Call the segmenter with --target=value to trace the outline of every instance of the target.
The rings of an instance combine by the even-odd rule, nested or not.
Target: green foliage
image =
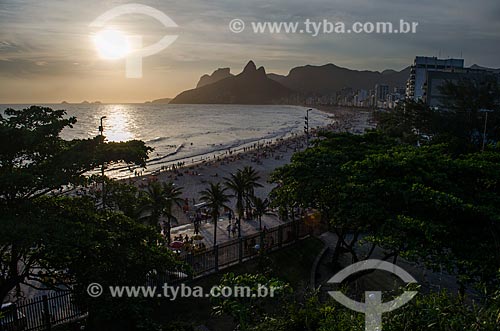
[[[389,136],[396,137],[402,141],[410,144],[425,143],[436,133],[436,127],[441,115],[438,111],[433,110],[422,102],[416,102],[411,100],[407,100],[403,104],[399,105],[392,111],[376,113],[378,125],[378,129],[388,134]]]
[[[223,297],[225,296],[213,296],[211,300],[214,306],[213,308],[216,315],[226,314],[232,317],[238,324],[239,330],[248,330],[251,325],[255,325],[266,315],[265,313],[271,311],[273,306],[279,305],[282,299],[286,297],[293,292],[290,287],[285,283],[277,279],[268,277],[260,274],[250,274],[236,275],[230,273],[223,276],[218,287],[222,291],[223,288],[227,287],[233,290],[233,296]],[[238,295],[234,290],[238,287],[248,289],[247,292],[240,292]],[[263,289],[266,291],[272,291],[272,295],[265,295]]]
[[[217,242],[217,223],[220,215],[220,211],[222,208],[229,209],[228,203],[230,198],[230,195],[226,193],[227,188],[223,187],[221,183],[209,183],[209,187],[206,189],[200,192],[200,201],[206,202],[206,206],[210,209],[213,223],[214,223],[214,247]]]
[[[106,199],[105,197],[106,205],[112,210],[116,210],[120,211],[125,215],[133,219],[138,219],[141,217],[141,213],[144,206],[149,204],[148,198],[147,194],[142,193],[135,185],[128,184],[110,179],[105,179],[105,189]]]
[[[167,220],[166,225],[167,232],[166,237],[169,243],[170,241],[170,235],[171,223],[174,218],[173,211],[174,206],[180,207],[183,201],[181,197],[183,187],[176,187],[173,182],[151,182],[148,186],[146,191],[141,191],[142,197],[142,205],[140,209],[140,213],[139,218],[155,228],[160,229],[159,221],[161,216],[165,216]]]
[[[115,143],[105,143],[102,136],[86,139],[63,140],[60,136],[61,131],[66,127],[72,127],[76,122],[75,117],[65,118],[65,110],[54,110],[43,107],[33,106],[23,110],[6,109],[4,116],[0,116],[0,139],[5,142],[0,148],[0,194],[3,204],[11,204],[23,199],[27,199],[39,196],[69,183],[80,184],[86,182],[85,173],[105,163],[120,161],[144,166],[150,148],[140,141],[134,141]]]
[[[437,292],[435,293],[423,294],[418,295],[406,305],[392,312],[383,314],[383,330],[391,331],[412,330],[447,331],[495,331],[500,327],[500,303],[498,295],[480,305],[466,303],[446,292]],[[364,330],[364,314],[353,312],[333,301],[325,304],[320,303],[314,295],[303,304],[291,303],[285,313],[280,315],[269,316],[260,324],[251,330],[258,331],[270,330],[281,331],[360,331]]]
[[[500,87],[498,79],[494,74],[481,77],[460,79],[456,81],[447,81],[440,87],[440,91],[443,96],[441,102],[442,106],[456,113],[468,113],[477,114],[477,111],[482,108],[489,109],[498,109],[500,102]],[[479,122],[474,124],[476,124],[480,126]]]
[[[104,295],[98,299],[91,299],[86,292],[86,287],[89,283],[98,282],[104,287],[111,285],[144,285],[149,271],[154,270],[160,273],[177,265],[170,251],[164,247],[164,242],[154,229],[142,225],[127,216],[133,216],[136,207],[133,202],[136,192],[133,188],[109,183],[111,202],[114,208],[121,208],[123,212],[98,210],[90,197],[74,198],[50,195],[66,184],[81,184],[89,181],[86,173],[104,163],[123,162],[144,165],[150,148],[140,141],[106,143],[101,136],[89,139],[65,141],[59,136],[62,130],[75,124],[75,117],[65,118],[65,111],[33,106],[23,110],[6,109],[4,116],[0,116],[0,137],[5,142],[0,149],[0,299],[3,303],[9,293],[20,285],[49,287],[71,286],[81,303],[89,308],[89,318],[95,329],[144,329],[151,330],[148,307],[136,299],[112,299]],[[128,209],[126,203],[132,203]]]
[[[259,183],[260,177],[257,172],[252,166],[246,166],[242,169],[238,169],[236,173],[230,174],[230,178],[225,178],[225,185],[229,190],[233,191],[233,195],[236,199],[236,211],[240,219],[244,219],[243,218],[244,213],[246,209],[248,216],[254,194],[254,189],[258,187],[262,187],[263,186]]]
[[[447,145],[435,145],[420,147],[397,145],[390,139],[373,131],[362,136],[334,135],[327,136],[315,147],[294,156],[291,163],[273,173],[273,180],[280,184],[272,193],[274,204],[295,204],[318,209],[340,239],[338,246],[351,253],[354,261],[367,257],[359,256],[355,248],[363,234],[363,241],[386,250],[385,258],[401,256],[416,261],[424,262],[430,267],[443,267],[460,276],[462,286],[464,282],[479,283],[484,282],[492,286],[497,282],[496,274],[500,266],[500,247],[497,239],[500,235],[500,195],[499,153],[494,152],[476,153],[461,155],[449,154]],[[353,234],[351,241],[346,240],[348,233]]]
[[[264,199],[257,197],[254,196],[251,200],[253,206],[255,210],[254,211],[255,215],[259,221],[259,229],[262,229],[262,217],[267,214],[269,213],[269,209],[270,203],[268,199]]]
[[[183,321],[177,322],[179,321],[173,321],[175,322],[170,322],[162,327],[161,330],[164,331],[195,331],[195,329],[190,323],[186,322],[181,322]]]
[[[2,219],[0,242],[3,248],[16,238],[14,252],[22,252],[31,258],[22,262],[26,264],[22,270],[20,282],[29,285],[37,281],[49,287],[72,286],[80,302],[89,309],[89,317],[96,329],[102,328],[107,330],[118,329],[122,326],[145,322],[149,313],[148,306],[152,303],[139,299],[113,299],[105,294],[99,298],[90,298],[86,292],[87,285],[96,282],[106,288],[111,285],[145,285],[148,271],[155,270],[159,272],[176,269],[177,264],[170,251],[164,247],[162,239],[154,229],[144,226],[120,213],[97,211],[92,200],[84,198],[50,197],[45,196],[32,201],[22,214]],[[8,255],[2,255],[2,266],[9,262]],[[8,278],[2,286],[7,286]]]
[[[296,205],[304,208],[309,207],[317,208],[321,211],[323,219],[328,220],[332,219],[337,210],[351,209],[352,204],[349,200],[348,192],[339,191],[338,187],[346,185],[348,178],[343,171],[342,165],[361,160],[368,154],[386,150],[395,145],[395,141],[377,132],[371,132],[361,136],[346,134],[338,134],[324,133],[321,139],[314,148],[310,148],[303,152],[294,154],[291,163],[276,170],[271,177],[272,181],[278,183],[278,187],[271,192],[270,197],[274,206],[289,206]],[[337,220],[336,227],[340,229],[342,220]],[[352,225],[353,220],[350,220],[348,225]]]
[[[244,215],[245,207],[245,195],[248,186],[247,181],[243,172],[239,169],[236,173],[230,174],[230,178],[225,178],[225,186],[234,193],[232,194],[236,199],[236,211],[240,219],[243,219]]]
[[[389,135],[397,138],[406,143],[413,144],[441,143],[446,142],[451,150],[458,152],[466,152],[481,149],[485,122],[485,113],[479,110],[484,109],[493,110],[489,113],[486,128],[486,139],[494,147],[500,138],[500,86],[496,77],[487,76],[481,78],[463,79],[455,81],[446,81],[441,87],[441,107],[431,108],[422,102],[415,102],[411,100],[406,100],[392,111],[377,114],[378,128]]]

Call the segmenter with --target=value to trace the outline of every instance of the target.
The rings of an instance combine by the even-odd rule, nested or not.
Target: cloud
[[[182,86],[161,78],[155,83],[166,88],[165,95],[174,95],[188,84],[194,85],[201,74],[211,72],[218,67],[232,66],[234,73],[251,58],[270,71],[285,73],[296,65],[333,63],[357,69],[382,70],[388,68],[400,69],[411,63],[416,55],[465,56],[467,64],[477,63],[485,66],[500,67],[497,55],[500,51],[500,2],[496,0],[482,0],[480,4],[464,0],[308,0],[252,0],[191,0],[187,1],[161,0],[146,0],[140,2],[163,11],[179,25],[177,42],[161,53],[144,59],[144,66],[160,78],[163,72],[183,82]],[[48,77],[66,77],[68,82],[86,80],[89,85],[96,79],[122,73],[124,66],[123,61],[107,62],[98,58],[91,42],[88,24],[102,13],[120,4],[131,3],[126,0],[89,0],[85,1],[35,0],[2,0],[0,6],[0,76],[14,76],[31,80],[42,80]],[[254,34],[247,31],[240,34],[231,33],[227,27],[232,18],[240,18],[246,21],[302,21],[307,18],[318,21],[325,19],[350,23],[357,21],[388,21],[397,22],[401,19],[420,22],[418,33],[414,35],[321,35],[317,37],[297,34]],[[130,33],[143,35],[145,44],[154,43],[167,32],[155,19],[135,15],[115,19],[112,24]],[[120,89],[120,84],[115,84],[115,89]]]

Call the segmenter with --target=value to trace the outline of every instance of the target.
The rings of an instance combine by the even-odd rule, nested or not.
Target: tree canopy
[[[447,145],[442,144],[419,147],[398,144],[382,133],[372,132],[361,136],[342,134],[325,134],[315,147],[294,155],[291,163],[277,170],[272,177],[279,185],[271,194],[274,204],[296,204],[302,207],[318,209],[340,239],[338,246],[350,252],[354,261],[365,258],[355,248],[362,240],[371,244],[370,254],[376,246],[384,250],[386,259],[401,256],[414,261],[422,262],[433,268],[444,268],[460,277],[463,282],[496,284],[500,261],[500,248],[498,239],[500,234],[500,173],[498,169],[500,162],[500,154],[496,152],[473,153],[457,155],[450,153]]]
[[[63,140],[60,135],[63,129],[71,127],[77,123],[74,117],[67,118],[64,110],[53,110],[49,108],[33,106],[23,110],[7,109],[0,118],[0,137],[5,142],[0,148],[0,298],[2,302],[10,295],[17,295],[21,285],[37,288],[52,288],[59,291],[63,287],[70,288],[78,294],[78,299],[89,309],[91,321],[98,320],[107,330],[133,328],[144,321],[148,309],[136,299],[113,300],[107,296],[97,299],[90,298],[86,292],[86,286],[90,283],[98,282],[105,288],[110,285],[145,285],[149,271],[163,272],[178,264],[155,229],[143,225],[127,216],[131,211],[120,212],[97,208],[94,200],[89,197],[72,197],[58,194],[58,189],[67,184],[79,185],[89,182],[88,172],[105,163],[122,162],[144,166],[150,150],[142,141],[108,142],[101,136],[88,139]],[[123,205],[130,195],[124,194],[115,199],[116,206]]]

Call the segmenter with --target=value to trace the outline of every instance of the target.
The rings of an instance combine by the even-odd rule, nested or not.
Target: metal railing
[[[45,295],[13,304],[6,309],[2,309],[2,317],[0,320],[0,331],[21,331],[50,330],[54,327],[86,316],[86,310],[79,306],[74,298],[72,292],[66,291],[55,292]]]
[[[198,253],[191,253],[183,257],[184,262],[192,268],[192,278],[182,268],[174,270],[165,275],[148,276],[147,284],[152,285],[167,279],[169,284],[181,282],[213,273],[230,266],[256,257],[261,250],[272,251],[288,245],[308,236],[310,232],[310,228],[300,221],[294,221],[247,236],[230,241]],[[87,310],[78,305],[71,291],[60,291],[16,303],[2,310],[0,321],[0,331],[26,331],[49,330],[59,325],[82,318],[87,315]]]
[[[216,272],[221,269],[254,257],[262,250],[269,251],[273,251],[296,241],[309,235],[312,230],[303,222],[297,220],[292,222],[283,224],[248,236],[223,243],[212,248],[207,249],[201,252],[191,253],[187,254],[184,258],[184,262],[192,268],[194,278],[207,274]]]

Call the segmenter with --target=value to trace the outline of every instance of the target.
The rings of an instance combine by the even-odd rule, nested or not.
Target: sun
[[[121,32],[117,30],[111,29],[107,29],[97,33],[97,34],[93,36],[93,40],[100,56],[105,59],[118,59],[123,58],[127,56],[131,49],[130,44],[126,36]]]

